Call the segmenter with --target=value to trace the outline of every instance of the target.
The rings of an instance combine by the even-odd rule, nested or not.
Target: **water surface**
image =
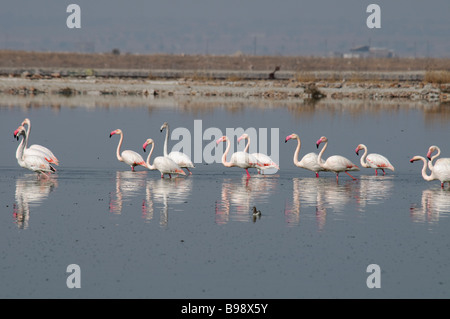
[[[420,175],[421,163],[408,163],[413,155],[424,155],[432,143],[441,147],[443,156],[450,156],[446,146],[450,120],[446,106],[422,104],[382,102],[322,102],[312,106],[299,103],[256,103],[252,101],[193,102],[142,100],[141,105],[115,105],[110,99],[101,104],[89,105],[68,100],[57,107],[50,101],[36,105],[11,104],[0,106],[0,178],[1,298],[98,298],[449,298],[450,193],[449,188],[441,189],[439,181],[425,182]],[[125,132],[123,149],[132,149],[142,154],[142,144],[148,137],[156,140],[155,154],[162,155],[164,136],[158,129],[167,120],[173,129],[183,127],[194,133],[194,120],[202,120],[203,131],[213,127],[225,132],[227,128],[278,128],[280,169],[276,174],[258,175],[251,169],[252,177],[247,180],[244,169],[226,168],[220,163],[196,163],[191,176],[161,180],[158,172],[139,167],[134,173],[114,157],[119,138],[108,136],[113,129],[120,128]],[[297,142],[284,143],[284,137],[295,132],[302,138],[301,156],[316,149],[315,143],[323,134],[329,138],[329,145],[324,156],[344,155],[359,165],[354,149],[360,143],[367,144],[369,151],[386,155],[397,170],[375,177],[373,170],[367,169],[352,173],[356,181],[341,173],[338,184],[333,173],[322,172],[319,179],[311,172],[294,167],[292,159]],[[57,174],[48,179],[38,179],[34,174],[19,167],[14,156],[18,143],[13,137],[13,132],[25,117],[30,117],[33,126],[30,141],[50,147],[61,161]],[[381,289],[369,289],[366,284],[368,264],[379,264],[381,271]],[[81,269],[81,289],[69,289],[66,284],[68,264],[78,264]],[[251,212],[255,205],[263,214],[255,219]],[[203,148],[212,140],[200,141]]]

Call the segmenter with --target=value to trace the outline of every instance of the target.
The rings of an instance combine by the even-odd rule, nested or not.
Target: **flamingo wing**
[[[442,182],[446,182],[450,181],[450,158],[442,158],[437,160],[433,168],[433,174]]]
[[[336,155],[329,157],[325,162],[324,167],[334,172],[355,171],[359,171],[359,167],[354,164],[348,159],[342,156],[338,155]]]
[[[262,165],[256,168],[261,169],[275,168],[279,169],[279,167],[268,155],[261,153],[252,153],[251,155],[256,158],[256,160]]]
[[[319,165],[317,160],[318,156],[318,154],[312,152],[303,156],[303,157],[299,163],[299,167],[301,167],[309,170],[315,172],[324,171],[325,169],[321,166]],[[325,162],[322,158],[322,164],[326,163]]]
[[[25,168],[26,168],[35,172],[41,173],[42,172],[48,172],[50,173],[55,171],[55,170],[43,157],[34,155],[28,155],[24,157],[24,162]]]
[[[175,151],[168,154],[168,157],[172,159],[179,167],[184,168],[195,168],[194,164],[193,163],[189,157],[185,154],[180,152]]]
[[[59,165],[59,161],[52,151],[42,145],[34,144],[30,146],[29,145],[28,149],[35,150],[40,152],[44,154],[47,161],[53,164],[58,165]]]
[[[154,159],[153,164],[156,168],[158,170],[163,174],[178,174],[185,175],[185,172],[172,160],[169,157],[159,156]]]
[[[387,169],[394,170],[394,168],[387,158],[382,155],[374,153],[367,155],[366,161],[368,165],[372,168],[377,169],[377,168],[382,169]]]
[[[122,158],[124,162],[125,163],[131,166],[135,166],[140,165],[145,166],[145,162],[141,155],[136,152],[130,150],[126,150],[121,153]]]

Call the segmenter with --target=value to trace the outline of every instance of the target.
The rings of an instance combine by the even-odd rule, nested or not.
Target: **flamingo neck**
[[[167,157],[168,155],[168,147],[169,131],[169,127],[167,124],[166,131],[166,135],[164,145],[164,150],[163,148],[164,154],[164,156]]]
[[[121,157],[120,150],[123,140],[123,133],[120,134],[120,139],[117,147],[116,154],[117,157],[119,161],[123,161],[123,158]]]
[[[154,143],[152,143],[152,147],[148,156],[147,155],[146,163],[146,167],[151,170],[155,170],[156,169],[153,164],[152,166],[150,163],[150,159],[154,149]]]
[[[297,145],[296,149],[294,153],[293,159],[293,163],[297,166],[299,166],[299,159],[298,161],[299,152],[301,148],[301,142],[300,138],[297,138]]]
[[[427,161],[424,157],[420,157],[420,160],[423,161],[422,175],[423,179],[427,181],[431,181],[435,179],[432,169],[430,175],[427,175],[426,171],[427,167]]]
[[[434,165],[433,162],[436,158],[440,155],[441,151],[439,147],[436,147],[437,153],[433,156],[431,158],[429,162],[428,161],[428,166],[430,170],[432,170]]]
[[[226,158],[231,146],[230,141],[227,139],[226,138],[227,145],[226,149],[222,157],[222,162],[225,167],[231,167],[234,165],[231,162],[227,162]]]
[[[250,137],[245,138],[248,140],[247,144],[244,150],[244,152],[248,152],[250,144]]]
[[[367,147],[364,146],[364,153],[361,158],[360,160],[361,166],[366,167],[364,168],[369,168],[369,166],[366,161],[367,153],[368,152]]]
[[[324,167],[323,163],[322,162],[322,156],[324,152],[327,147],[328,141],[326,142],[325,143],[321,151],[319,152],[317,160],[319,165],[322,167]]]
[[[26,133],[22,132],[23,133],[19,134],[23,136],[22,140],[19,145],[16,152],[16,159],[21,162],[25,161],[24,160],[24,152],[25,146],[27,142],[27,140]]]

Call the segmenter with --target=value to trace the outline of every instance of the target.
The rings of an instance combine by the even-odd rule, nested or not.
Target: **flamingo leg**
[[[316,178],[319,178],[319,174],[320,173],[316,172]]]
[[[379,175],[378,174],[378,169],[375,169],[375,176]]]
[[[188,169],[190,168],[186,168],[189,173],[189,175],[192,175],[192,172]]]
[[[135,171],[134,166],[131,166],[131,170],[134,172]]]
[[[247,177],[250,178],[250,173],[249,175],[248,169],[245,169],[247,174]]]
[[[386,170],[382,169],[383,173],[383,176],[385,176],[385,171]]]
[[[164,178],[164,174],[161,174],[161,178]]]
[[[350,176],[353,180],[356,180],[356,178],[355,178],[346,171],[345,172],[346,174]]]
[[[171,174],[169,174],[169,178],[171,179]]]

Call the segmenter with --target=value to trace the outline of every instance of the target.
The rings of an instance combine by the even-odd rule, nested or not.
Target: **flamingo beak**
[[[238,144],[242,139],[243,137],[239,137],[237,140]]]
[[[356,149],[355,152],[358,157],[359,155],[359,149]]]
[[[285,143],[292,138],[291,137],[290,135],[285,138]]]
[[[146,152],[146,148],[148,144],[147,143],[146,141],[143,145],[143,151]]]
[[[216,144],[220,144],[218,143],[223,142],[223,137],[219,138],[216,142]]]

